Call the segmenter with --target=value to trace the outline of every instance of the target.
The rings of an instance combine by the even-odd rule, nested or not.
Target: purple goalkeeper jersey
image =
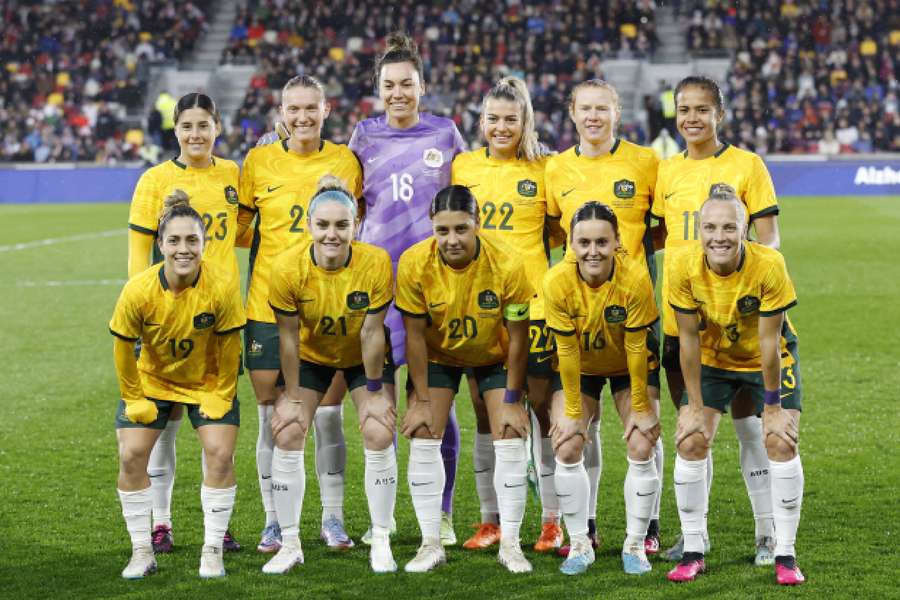
[[[421,112],[418,124],[406,130],[388,127],[386,115],[361,121],[354,130],[349,146],[358,157],[363,169],[363,195],[366,205],[366,213],[360,230],[359,239],[385,249],[391,255],[395,273],[400,256],[408,247],[432,235],[432,228],[429,213],[431,202],[437,192],[450,184],[452,162],[455,155],[465,150],[465,143],[452,120]],[[386,317],[386,324],[390,327],[394,358],[398,365],[405,363],[405,333],[400,315],[392,305]]]

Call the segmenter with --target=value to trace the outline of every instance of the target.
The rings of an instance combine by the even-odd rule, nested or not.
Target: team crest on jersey
[[[233,186],[229,185],[224,188],[225,200],[226,198],[227,203],[234,205],[238,205],[238,192]]]
[[[492,290],[488,289],[481,292],[478,297],[478,304],[481,309],[496,309],[500,307],[499,297]]]
[[[525,197],[535,197],[537,194],[537,183],[529,179],[524,179],[517,182],[517,190],[519,195]]]
[[[215,323],[215,315],[211,313],[204,312],[197,315],[193,318],[193,324],[195,329],[206,329],[213,326]]]
[[[441,167],[445,161],[442,152],[436,148],[428,148],[423,153],[423,161],[428,167],[437,168]]]
[[[749,315],[759,310],[760,306],[760,299],[754,296],[747,295],[741,298],[737,301],[737,306],[738,310],[741,315]]]
[[[615,197],[625,199],[634,197],[636,190],[635,182],[625,179],[614,182],[614,188],[613,190]]]
[[[251,339],[249,347],[247,351],[248,356],[258,357],[263,355],[263,345],[255,339]]]
[[[352,310],[358,310],[363,309],[369,306],[370,302],[368,293],[363,291],[354,291],[349,294],[348,295],[346,300],[348,308]]]
[[[625,307],[618,305],[610,305],[604,309],[604,317],[607,322],[613,324],[625,322],[627,315],[627,311]]]

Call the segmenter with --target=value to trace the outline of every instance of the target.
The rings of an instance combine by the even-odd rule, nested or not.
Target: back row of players
[[[111,322],[122,397],[117,418],[121,465],[118,487],[134,553],[122,576],[136,579],[156,570],[155,553],[171,551],[173,540],[170,506],[175,466],[175,438],[185,405],[204,447],[202,577],[224,576],[223,551],[240,548],[227,530],[236,491],[232,461],[239,419],[236,385],[240,348],[236,331],[245,328],[244,356],[258,402],[257,467],[266,520],[258,551],[277,552],[262,570],[284,574],[303,561],[298,526],[305,485],[304,442],[312,424],[322,502],[322,539],[332,548],[353,546],[343,526],[344,446],[340,405],[347,389],[356,405],[365,446],[365,485],[372,525],[364,537],[376,573],[397,570],[390,547],[397,479],[395,366],[408,361],[408,408],[399,430],[411,439],[408,478],[423,543],[405,570],[427,572],[445,561],[444,546],[456,543],[451,519],[459,435],[452,402],[466,373],[477,421],[473,460],[483,522],[464,548],[499,546],[498,560],[513,573],[532,570],[518,539],[526,498],[528,414],[521,402],[526,389],[535,428],[543,524],[535,550],[565,554],[562,573],[583,574],[594,560],[596,502],[601,470],[600,396],[607,378],[627,441],[625,572],[642,575],[652,569],[646,555],[659,552],[659,515],[664,455],[659,426],[658,315],[654,300],[654,236],[664,248],[662,364],[679,414],[674,482],[683,536],[665,555],[679,563],[667,576],[674,581],[689,581],[705,570],[704,555],[709,549],[706,514],[712,476],[711,445],[722,413],[730,407],[741,448],[741,465],[756,521],[756,564],[775,564],[779,584],[802,583],[793,553],[804,481],[796,444],[801,398],[796,336],[783,314],[796,300],[778,247],[777,202],[769,173],[758,156],[719,141],[716,131],[725,109],[717,83],[705,77],[688,77],[676,87],[677,123],[687,151],[660,163],[651,150],[615,138],[620,111],[616,89],[597,79],[575,85],[568,106],[580,143],[559,155],[547,156],[538,143],[528,89],[516,78],[503,79],[484,97],[481,122],[487,147],[468,153],[453,121],[418,111],[424,88],[421,59],[409,38],[393,35],[374,72],[386,114],[358,123],[348,148],[320,139],[329,108],[321,85],[311,76],[296,76],[282,89],[282,138],[250,151],[242,167],[211,154],[221,124],[211,98],[189,93],[175,107],[180,156],[147,171],[137,185],[129,218],[129,278]],[[251,247],[245,324],[234,246]],[[566,241],[569,252],[551,269],[549,248]],[[564,516],[570,544],[563,548],[560,516]],[[751,225],[757,242],[746,241]]]

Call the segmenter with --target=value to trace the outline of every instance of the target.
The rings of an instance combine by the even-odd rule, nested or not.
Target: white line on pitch
[[[73,286],[94,286],[117,285],[125,285],[126,279],[100,279],[98,280],[61,280],[39,281],[20,281],[16,283],[16,287],[50,287]]]
[[[14,244],[0,246],[0,252],[18,251],[63,243],[109,237],[126,234],[126,228],[119,228],[117,229],[104,231],[57,238],[49,238]]]

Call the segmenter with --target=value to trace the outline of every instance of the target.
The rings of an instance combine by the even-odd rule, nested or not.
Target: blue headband
[[[310,218],[321,203],[328,202],[336,202],[344,205],[352,212],[354,220],[357,215],[357,207],[355,201],[346,193],[340,190],[327,190],[316,195],[312,200],[309,207],[308,212]]]

